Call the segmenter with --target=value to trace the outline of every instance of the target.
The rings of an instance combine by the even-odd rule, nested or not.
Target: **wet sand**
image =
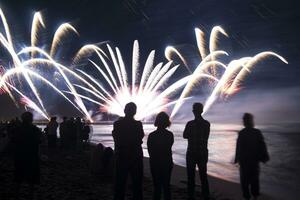
[[[90,156],[91,147],[87,147],[85,150],[72,155],[64,153],[59,150],[50,151],[42,150],[42,154],[48,156],[48,158],[41,162],[41,184],[36,187],[35,199],[48,200],[80,200],[113,199],[113,182],[112,178],[105,178],[100,176],[92,175],[90,172]],[[240,185],[212,177],[209,178],[211,189],[212,199],[221,200],[228,200],[241,199],[240,189]],[[6,156],[0,161],[0,200],[7,200],[14,199],[14,193],[12,189],[13,167],[13,163],[11,158]],[[174,166],[172,177],[172,196],[174,200],[187,199],[186,188],[186,181],[185,168],[178,166]],[[144,194],[144,199],[152,199],[152,192],[153,188],[149,168],[149,161],[146,157],[144,160],[144,182],[143,186]],[[21,191],[20,199],[28,199],[28,186],[24,185]],[[196,195],[200,200],[200,186],[198,182],[196,189]],[[128,184],[127,199],[130,199],[130,184]],[[272,199],[264,197],[260,199]]]

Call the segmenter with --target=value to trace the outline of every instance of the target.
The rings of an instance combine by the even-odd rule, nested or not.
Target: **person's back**
[[[51,121],[48,123],[47,128],[48,128],[47,130],[49,135],[57,135],[58,122],[57,124],[56,119],[56,117],[51,118]]]
[[[21,125],[17,127],[14,131],[14,136],[13,140],[15,147],[15,153],[19,158],[19,156],[24,158],[22,159],[25,159],[37,156],[39,151],[40,135],[40,130],[35,126],[31,124],[21,124]]]
[[[198,154],[203,153],[208,151],[207,146],[209,135],[210,127],[210,123],[206,120],[205,120],[201,117],[202,118],[197,118],[187,123],[186,128],[184,132],[183,137],[187,139],[188,141],[188,145],[187,150],[189,153]]]
[[[63,122],[60,123],[59,127],[59,131],[61,143],[61,147],[65,148],[66,146],[67,135],[68,129],[67,118],[65,117],[63,117]]]
[[[57,139],[57,132],[58,124],[56,120],[56,117],[51,117],[51,119],[49,123],[48,123],[46,128],[47,130],[48,146],[49,148],[53,148],[56,147]]]
[[[32,114],[26,111],[22,116],[22,121],[21,125],[17,127],[14,131],[13,137],[12,141],[14,149],[14,157],[15,167],[14,178],[17,185],[17,189],[16,193],[18,193],[20,185],[23,181],[30,183],[31,187],[31,196],[33,192],[33,184],[39,183],[40,179],[39,160],[39,147],[41,136],[41,132],[36,126],[32,124]]]
[[[61,136],[66,134],[66,133],[68,130],[68,124],[66,119],[64,119],[63,122],[60,123],[59,130]]]
[[[150,133],[148,137],[147,144],[150,160],[151,165],[164,166],[170,166],[173,164],[172,155],[172,146],[174,142],[174,138],[173,133],[165,129],[158,129],[155,131]]]
[[[244,128],[239,132],[238,137],[238,150],[236,158],[236,162],[239,162],[240,164],[244,164],[248,165],[253,164],[257,164],[261,161],[263,161],[262,155],[265,154],[264,140],[260,130],[259,130],[255,128]]]
[[[83,124],[82,136],[81,136],[83,141],[88,142],[90,137],[91,128],[90,127],[89,122]]]
[[[144,131],[143,133],[142,123],[133,119],[124,117],[125,118],[121,118],[114,123],[114,127],[113,132],[112,132],[115,144],[115,151],[116,155],[121,156],[132,156],[137,155],[142,156],[142,147],[141,147],[143,136],[144,138]]]
[[[75,123],[73,118],[70,118],[67,122],[67,135],[69,139],[71,142],[72,143],[76,143],[77,138],[76,129]]]

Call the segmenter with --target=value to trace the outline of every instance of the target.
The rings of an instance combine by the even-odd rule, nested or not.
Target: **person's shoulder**
[[[243,128],[237,133],[242,134],[248,131],[247,128]]]
[[[259,137],[263,137],[262,133],[259,129],[255,128],[253,128],[253,132]]]
[[[31,127],[34,131],[39,132],[40,130],[41,129],[36,126],[37,125],[32,124]]]
[[[138,125],[142,125],[142,122],[139,120],[135,120],[134,118],[133,122],[134,120],[134,123]]]
[[[134,125],[140,128],[144,127],[143,126],[142,122],[138,120],[134,120]]]
[[[149,132],[148,139],[151,138],[156,135],[157,130],[154,130],[156,131],[152,131],[150,134]]]
[[[115,125],[119,125],[118,124],[122,123],[122,122],[124,119],[124,117],[119,117],[116,121],[115,120],[113,124]]]
[[[187,122],[186,125],[187,126],[191,126],[195,121],[196,120],[191,120]]]
[[[173,132],[170,131],[166,129],[166,133],[168,138],[174,140],[174,136]]]
[[[210,125],[210,122],[207,120],[205,119],[203,120],[204,124],[209,125]]]
[[[258,128],[253,128],[253,132],[255,132],[259,134],[261,133],[261,130],[257,129]]]
[[[173,132],[172,132],[169,130],[165,129],[167,135],[169,135],[173,136],[174,135]]]

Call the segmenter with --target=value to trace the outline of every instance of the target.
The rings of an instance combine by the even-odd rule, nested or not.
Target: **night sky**
[[[259,120],[296,122],[300,121],[300,76],[300,45],[299,32],[300,28],[299,7],[296,0],[279,1],[275,0],[186,0],[182,1],[168,0],[126,0],[122,1],[118,0],[77,0],[67,1],[59,0],[45,1],[39,0],[31,1],[1,0],[0,5],[7,17],[14,36],[14,40],[22,41],[28,45],[29,41],[31,21],[34,11],[42,10],[48,31],[45,35],[51,37],[57,27],[64,22],[69,22],[76,27],[80,34],[80,38],[68,46],[71,50],[88,43],[97,43],[103,41],[109,41],[120,48],[126,63],[130,63],[133,40],[138,39],[140,43],[142,57],[145,61],[147,55],[152,49],[156,49],[156,62],[165,61],[164,50],[166,46],[173,45],[183,50],[184,54],[191,66],[195,66],[200,61],[196,47],[196,42],[194,34],[194,28],[199,27],[208,34],[213,26],[220,25],[224,28],[230,37],[221,39],[219,45],[231,54],[231,60],[246,56],[252,56],[262,51],[271,50],[281,55],[288,60],[289,64],[285,65],[277,59],[267,59],[254,67],[252,72],[243,83],[243,90],[224,102],[217,102],[209,114],[209,118],[223,121],[227,120],[220,119],[220,115],[235,118],[245,111],[251,111],[260,116]],[[2,95],[0,99],[1,107],[0,117],[10,117],[20,113],[23,109],[16,109],[7,95]],[[73,115],[68,106],[58,102],[59,110]],[[183,109],[189,108],[190,104],[186,104]],[[235,108],[234,117],[231,108]]]

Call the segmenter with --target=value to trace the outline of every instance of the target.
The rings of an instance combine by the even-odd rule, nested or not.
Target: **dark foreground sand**
[[[85,150],[70,157],[69,155],[58,150],[50,152],[44,150],[43,154],[47,155],[49,158],[41,163],[41,184],[36,187],[36,192],[35,199],[56,200],[81,200],[112,199],[113,190],[112,178],[104,178],[100,176],[95,176],[90,173],[90,148],[86,148]],[[240,190],[239,185],[218,179],[210,177],[210,182],[213,199],[222,200],[237,199],[241,199]],[[13,165],[11,158],[5,157],[0,162],[0,199],[5,200],[14,199],[14,193],[12,189]],[[183,167],[175,166],[173,171],[172,182],[172,195],[174,200],[187,199],[186,190],[186,183],[185,170]],[[145,200],[152,199],[152,184],[149,170],[148,159],[145,157],[144,164],[145,162],[144,194]],[[21,199],[28,199],[28,186],[25,185],[21,191]],[[199,200],[200,198],[200,188],[198,184],[197,189],[197,194]],[[129,187],[127,198],[130,199],[130,184]],[[269,198],[260,198],[263,199],[271,199]]]

